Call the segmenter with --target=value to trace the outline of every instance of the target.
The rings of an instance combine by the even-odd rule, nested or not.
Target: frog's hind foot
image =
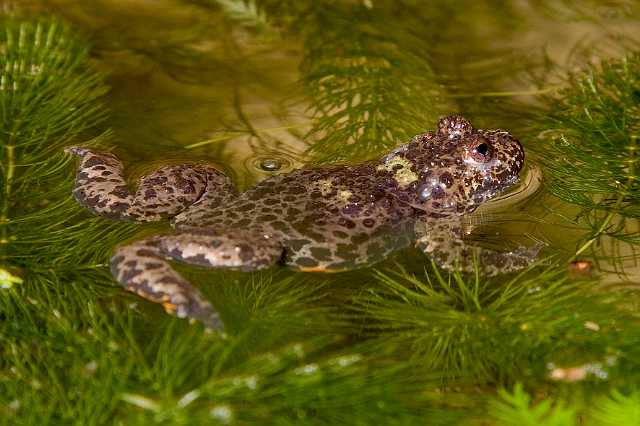
[[[111,271],[115,278],[127,289],[153,302],[162,304],[167,312],[181,318],[188,318],[202,322],[208,328],[224,332],[224,326],[217,311],[204,297],[201,292],[186,281],[169,265],[161,248],[159,238],[152,238],[118,248],[111,259]]]
[[[235,231],[231,233],[214,235],[187,233],[161,236],[135,242],[129,245],[118,248],[111,259],[111,271],[115,278],[128,290],[134,292],[147,299],[163,305],[166,311],[181,318],[187,318],[199,321],[209,328],[223,330],[223,325],[217,312],[199,291],[175,272],[166,260],[168,258],[190,264],[202,266],[247,271],[253,271],[263,269],[273,265],[282,258],[284,248],[271,239],[241,231]]]
[[[81,162],[76,177],[73,193],[77,201],[94,214],[112,219],[136,222],[157,221],[176,216],[199,200],[213,197],[209,194],[215,194],[215,200],[219,203],[223,196],[235,196],[236,192],[228,178],[222,173],[212,167],[204,165],[171,165],[160,168],[147,175],[140,178],[136,192],[129,190],[123,174],[124,167],[122,163],[115,155],[81,147],[70,147],[64,151],[80,156]]]

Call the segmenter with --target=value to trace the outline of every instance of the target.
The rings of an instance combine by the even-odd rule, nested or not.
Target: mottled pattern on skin
[[[518,141],[506,131],[474,129],[462,116],[450,116],[440,120],[436,131],[418,135],[380,160],[361,164],[297,170],[272,177],[239,194],[221,172],[204,165],[165,167],[140,180],[136,193],[130,193],[122,176],[123,165],[111,154],[95,153],[81,147],[67,150],[82,157],[74,194],[80,203],[96,214],[115,219],[141,222],[169,217],[177,233],[147,239],[119,248],[112,259],[112,270],[120,284],[150,300],[164,304],[177,314],[199,320],[211,327],[221,328],[222,324],[211,306],[206,303],[200,293],[171,270],[165,258],[202,266],[248,271],[258,270],[280,263],[297,270],[331,272],[365,266],[381,260],[396,250],[414,244],[445,268],[470,270],[474,256],[480,260],[480,268],[488,274],[515,270],[526,266],[534,259],[539,247],[503,253],[464,245],[459,219],[515,182],[524,162],[524,152]]]
[[[166,236],[160,239],[160,247],[163,253],[173,259],[190,264],[208,267],[221,267],[244,271],[252,271],[267,268],[277,262],[283,256],[283,247],[278,243],[259,234],[255,234],[241,229],[230,230],[223,234],[215,234],[201,233],[197,234],[185,233]]]

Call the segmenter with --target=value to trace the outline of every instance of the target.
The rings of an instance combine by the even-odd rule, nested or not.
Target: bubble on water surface
[[[262,170],[269,171],[276,171],[281,169],[282,167],[282,163],[277,159],[264,159],[260,161],[259,165]]]

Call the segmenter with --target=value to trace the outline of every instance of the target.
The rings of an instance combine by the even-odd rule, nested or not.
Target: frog
[[[249,272],[280,266],[303,272],[339,272],[370,266],[411,245],[429,257],[441,268],[466,272],[479,271],[487,275],[517,271],[534,262],[540,247],[536,245],[507,251],[499,251],[465,243],[464,238],[468,231],[463,222],[465,217],[515,184],[524,165],[525,154],[521,143],[506,130],[476,128],[460,114],[439,118],[436,129],[419,134],[380,158],[355,164],[342,164],[302,168],[274,175],[243,191],[239,191],[228,176],[213,165],[199,162],[163,166],[139,178],[133,190],[125,179],[123,162],[114,154],[90,147],[70,146],[65,151],[80,158],[72,193],[78,203],[94,214],[108,219],[138,223],[168,221],[173,230],[117,246],[110,260],[110,270],[117,281],[126,289],[163,306],[168,313],[204,324],[207,328],[224,332],[224,324],[217,309],[190,283],[174,270],[171,261],[197,266]]]

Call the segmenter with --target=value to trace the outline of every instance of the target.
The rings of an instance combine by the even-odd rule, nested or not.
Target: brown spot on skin
[[[444,184],[447,188],[449,188],[453,185],[454,181],[453,176],[448,172],[444,172],[440,177],[440,182]]]
[[[310,247],[309,250],[311,254],[314,258],[322,261],[326,261],[331,260],[332,256],[331,257],[331,252],[332,251],[327,248],[323,247]]]
[[[365,227],[370,228],[374,226],[375,224],[375,220],[371,218],[364,218],[362,222]]]
[[[121,273],[120,278],[122,282],[126,283],[131,281],[136,277],[142,274],[143,272],[142,270],[136,269],[127,269]]]
[[[82,164],[84,168],[89,168],[100,165],[104,164],[104,160],[100,158],[97,156],[91,156],[91,157],[85,160]]]
[[[337,230],[336,230],[332,232],[333,236],[334,236],[340,239],[347,239],[349,235],[345,232]]]
[[[295,252],[300,250],[305,246],[311,243],[311,241],[306,239],[301,239],[297,240],[289,240],[286,242],[286,246]]]

